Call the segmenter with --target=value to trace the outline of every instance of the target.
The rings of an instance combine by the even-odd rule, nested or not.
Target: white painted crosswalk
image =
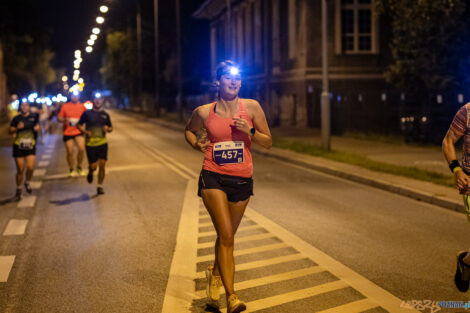
[[[0,256],[0,282],[7,282],[12,268],[15,260],[15,256]]]
[[[3,234],[5,236],[13,236],[24,235],[28,222],[28,220],[11,219],[7,225]]]

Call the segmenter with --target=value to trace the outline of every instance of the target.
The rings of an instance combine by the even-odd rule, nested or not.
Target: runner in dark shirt
[[[103,183],[105,175],[105,165],[107,160],[108,148],[106,133],[111,132],[113,128],[112,127],[111,121],[108,113],[103,110],[103,98],[95,98],[93,105],[93,109],[85,112],[81,117],[78,123],[78,127],[82,132],[86,134],[86,152],[89,164],[89,171],[87,177],[87,182],[92,183],[93,179],[93,173],[99,166],[97,192],[99,194],[104,194]]]
[[[21,104],[20,110],[20,114],[15,117],[11,122],[9,132],[14,136],[13,151],[13,156],[17,167],[16,182],[17,187],[15,196],[17,201],[21,200],[22,189],[21,185],[23,181],[23,175],[26,161],[26,179],[24,185],[27,192],[31,194],[32,190],[30,185],[30,181],[33,175],[35,162],[36,147],[37,133],[39,129],[39,122],[37,114],[30,113],[29,103],[26,102]]]

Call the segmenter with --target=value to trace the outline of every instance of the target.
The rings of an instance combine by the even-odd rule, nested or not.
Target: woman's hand
[[[241,118],[233,118],[236,129],[243,132],[248,135],[251,135],[250,131],[251,129],[251,127],[245,119]]]
[[[469,181],[469,177],[462,171],[464,170],[459,170],[454,174],[455,182],[455,183],[457,187],[460,191],[464,189],[466,189],[467,186]]]
[[[201,138],[197,140],[195,145],[194,148],[195,149],[204,153],[206,152],[210,144],[210,141],[206,138]]]

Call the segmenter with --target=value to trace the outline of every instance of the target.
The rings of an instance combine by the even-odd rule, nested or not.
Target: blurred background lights
[[[94,29],[93,27],[92,33],[96,35],[98,35],[100,33],[100,29],[96,27]]]
[[[87,46],[86,48],[86,52],[89,53],[90,53],[94,50],[93,49],[91,46]]]
[[[104,22],[104,18],[100,16],[96,18],[96,22],[99,24],[103,24]]]
[[[105,13],[107,13],[109,9],[107,6],[103,5],[100,7],[100,12]]]

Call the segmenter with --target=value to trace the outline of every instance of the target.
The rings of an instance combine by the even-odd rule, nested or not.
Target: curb
[[[436,196],[430,193],[390,183],[385,181],[343,171],[339,170],[336,168],[307,162],[290,157],[285,156],[266,150],[261,150],[257,148],[252,148],[252,152],[259,155],[276,159],[294,164],[303,167],[311,169],[327,174],[350,180],[359,183],[387,191],[431,204],[447,209],[460,212],[461,213],[465,211],[463,203],[459,201],[444,198]],[[177,131],[183,131],[186,126],[179,124],[159,119],[153,118],[148,118],[145,120],[157,125]]]

